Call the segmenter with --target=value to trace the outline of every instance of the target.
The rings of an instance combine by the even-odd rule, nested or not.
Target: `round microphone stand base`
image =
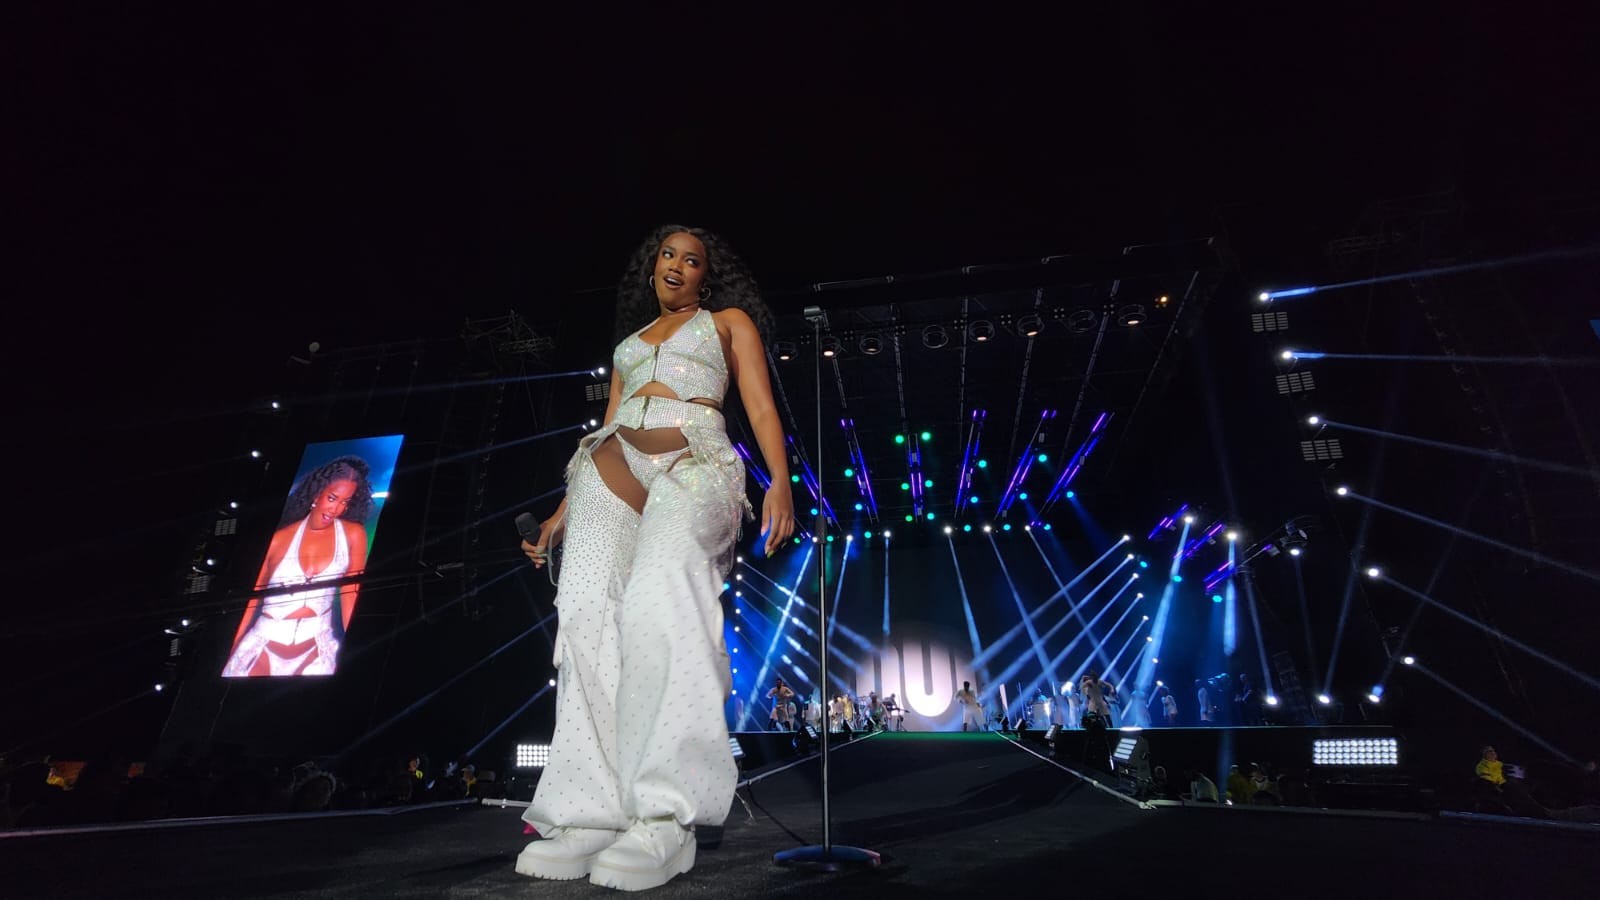
[[[838,845],[826,846],[812,845],[781,851],[775,854],[773,859],[777,865],[789,868],[823,872],[835,872],[847,869],[875,868],[881,864],[881,856],[873,851],[854,847]]]

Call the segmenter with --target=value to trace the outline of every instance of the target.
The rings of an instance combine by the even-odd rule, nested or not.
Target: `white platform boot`
[[[596,885],[627,891],[640,891],[660,886],[693,868],[696,856],[696,842],[693,829],[684,827],[671,818],[638,822],[593,860],[589,881]]]

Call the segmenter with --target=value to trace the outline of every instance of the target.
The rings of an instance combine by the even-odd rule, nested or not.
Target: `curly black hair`
[[[335,480],[352,480],[357,486],[341,519],[362,524],[370,516],[373,505],[373,491],[369,478],[370,468],[368,463],[357,455],[344,455],[336,458],[311,471],[293,486],[285,505],[279,528],[305,518],[309,513],[316,497]]]
[[[654,271],[655,257],[666,238],[675,233],[683,232],[694,236],[705,245],[707,260],[705,285],[709,287],[709,296],[700,306],[711,311],[737,307],[747,313],[754,322],[764,344],[771,342],[774,326],[773,314],[761,297],[758,285],[741,258],[723,238],[703,228],[666,224],[654,229],[634,251],[620,279],[617,296],[614,344],[647,325],[660,315],[660,305],[649,280]]]

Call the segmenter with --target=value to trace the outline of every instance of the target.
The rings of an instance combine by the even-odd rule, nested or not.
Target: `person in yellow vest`
[[[1492,786],[1492,790],[1511,811],[1520,816],[1536,818],[1548,818],[1551,812],[1535,799],[1522,784],[1523,770],[1520,766],[1503,764],[1493,746],[1484,746],[1474,772],[1478,778]]]
[[[1482,750],[1482,755],[1475,768],[1477,777],[1486,781],[1500,789],[1507,783],[1503,770],[1503,764],[1499,759],[1497,752],[1493,746],[1484,746]]]

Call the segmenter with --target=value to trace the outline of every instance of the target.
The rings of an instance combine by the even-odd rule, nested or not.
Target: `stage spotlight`
[[[1375,690],[1365,695],[1368,702],[1375,705],[1381,703],[1381,694]]]
[[[1416,660],[1414,656],[1408,655],[1402,658],[1402,662],[1404,665],[1411,666],[1415,665]]]
[[[992,533],[992,526],[986,523],[981,529],[986,533]]]
[[[239,509],[239,505],[238,501],[234,500],[235,501],[229,501],[228,506],[229,509],[235,510]]]
[[[993,338],[995,332],[994,325],[989,320],[978,320],[971,323],[968,328],[968,333],[972,340],[979,342],[986,342]]]
[[[1214,604],[1220,604],[1225,600],[1221,594],[1213,594],[1211,599]]]
[[[1330,696],[1324,693],[1325,694],[1318,694],[1316,698],[1320,705],[1331,705],[1332,699]]]
[[[948,334],[942,325],[934,324],[925,327],[922,331],[921,338],[925,347],[929,349],[939,349],[945,347],[949,340]]]
[[[601,366],[596,369],[596,374],[603,375],[607,374],[607,366]]]
[[[1049,522],[1043,525],[1043,529],[1046,531],[1052,530],[1052,526]]]
[[[1271,298],[1270,293],[1263,291],[1258,296],[1259,301],[1264,302],[1270,302]]]
[[[976,504],[980,502],[980,499],[975,495],[969,497],[969,504]]]
[[[830,335],[822,338],[820,344],[822,356],[830,359],[838,357],[841,347],[840,342],[834,336]]]
[[[1042,331],[1043,321],[1037,314],[1029,314],[1021,317],[1017,322],[1016,327],[1019,334],[1026,337],[1033,337],[1038,335]]]
[[[1030,497],[1026,491],[1018,493],[1018,499],[1025,501]],[[1041,455],[1042,460],[1043,455]]]
[[[1192,515],[1185,515],[1183,518],[1183,523],[1192,525],[1195,521],[1195,517]]]
[[[1067,316],[1067,324],[1070,331],[1081,334],[1093,330],[1097,317],[1095,311],[1088,309],[1079,309]]]
[[[1122,326],[1132,327],[1142,324],[1146,317],[1145,308],[1139,304],[1130,304],[1118,309],[1118,321]]]
[[[1161,687],[1164,686],[1164,682],[1162,680],[1158,679],[1155,681],[1157,687]]]
[[[1280,359],[1286,361],[1291,361],[1295,359],[1295,355],[1294,351],[1286,349],[1280,353]]]
[[[883,537],[887,539],[891,537],[891,532],[886,530],[883,533]]]
[[[589,419],[589,427],[598,427],[598,420],[593,418]]]
[[[1366,569],[1366,574],[1369,578],[1376,579],[1380,577],[1382,573],[1381,568],[1374,566]]]
[[[1307,425],[1316,426],[1320,425],[1322,421],[1319,415],[1311,415],[1306,418]]]
[[[1159,306],[1166,306],[1170,299],[1168,295],[1163,294],[1157,298],[1156,303]]]
[[[743,563],[744,561],[742,555],[738,555],[740,556],[736,556],[736,563]]]
[[[950,535],[953,531],[952,526],[946,525],[943,530],[945,534]]]
[[[1076,497],[1075,491],[1069,490],[1065,492],[1065,497],[1070,500]]]
[[[979,459],[977,462],[977,467],[980,469],[987,469],[988,464],[986,459]]]
[[[1342,485],[1336,488],[1335,493],[1339,496],[1347,496],[1349,493],[1349,488]]]
[[[1149,621],[1149,617],[1148,615],[1144,615],[1143,617],[1142,615],[1142,621]],[[1142,594],[1138,596],[1142,597]]]
[[[903,445],[906,440],[905,435],[901,434],[897,434],[894,439],[895,444],[899,445]]]
[[[262,455],[261,451],[257,449],[253,449],[248,453],[252,459],[260,459]]]
[[[795,344],[791,342],[776,342],[773,348],[775,354],[780,361],[789,361],[798,353],[797,348]]]
[[[972,526],[969,523],[963,526],[963,532],[969,532],[972,530]]]
[[[1288,552],[1293,557],[1299,557],[1302,552],[1301,548],[1297,547],[1291,547]]]
[[[883,339],[879,334],[870,332],[861,336],[858,341],[858,348],[864,355],[873,356],[877,355],[883,350]]]
[[[932,437],[931,431],[925,430],[920,432],[919,437],[922,442],[930,442]]]
[[[1022,529],[1026,532],[1031,532],[1031,525],[1025,525]]]
[[[1398,766],[1398,739],[1393,737],[1372,738],[1317,739],[1313,741],[1313,765],[1328,767],[1384,766]]]
[[[1131,536],[1125,533],[1121,538],[1121,542],[1127,542],[1131,540]]]
[[[1126,557],[1127,560],[1131,561],[1135,559],[1135,554],[1129,553]]]
[[[1269,694],[1264,697],[1266,705],[1271,706],[1276,706],[1280,703],[1278,699],[1275,695]]]
[[[514,758],[514,768],[522,769],[543,768],[549,763],[549,745],[517,743],[515,747]]]
[[[924,479],[924,487],[929,488],[933,487],[933,479]]]
[[[1159,664],[1160,661],[1159,658],[1152,657],[1151,662],[1153,664]]]
[[[1171,580],[1175,583],[1180,583],[1184,580],[1182,574],[1174,574]]]
[[[853,534],[846,534],[846,541],[849,542],[853,541],[854,537]]]
[[[854,510],[859,512],[864,510],[864,505],[858,502],[854,504]]]
[[[1146,637],[1147,643],[1153,643],[1154,641],[1154,637],[1152,636],[1148,636]]]
[[[282,404],[277,400],[273,400],[270,404],[270,408],[275,411],[282,409]]]
[[[557,679],[551,677],[548,682],[550,687],[555,687],[557,683]]]
[[[1237,541],[1238,537],[1238,533],[1235,531],[1228,531],[1226,535],[1227,540],[1231,542]]]
[[[740,626],[736,625],[733,626],[733,631],[737,633],[738,632],[740,631]]]

